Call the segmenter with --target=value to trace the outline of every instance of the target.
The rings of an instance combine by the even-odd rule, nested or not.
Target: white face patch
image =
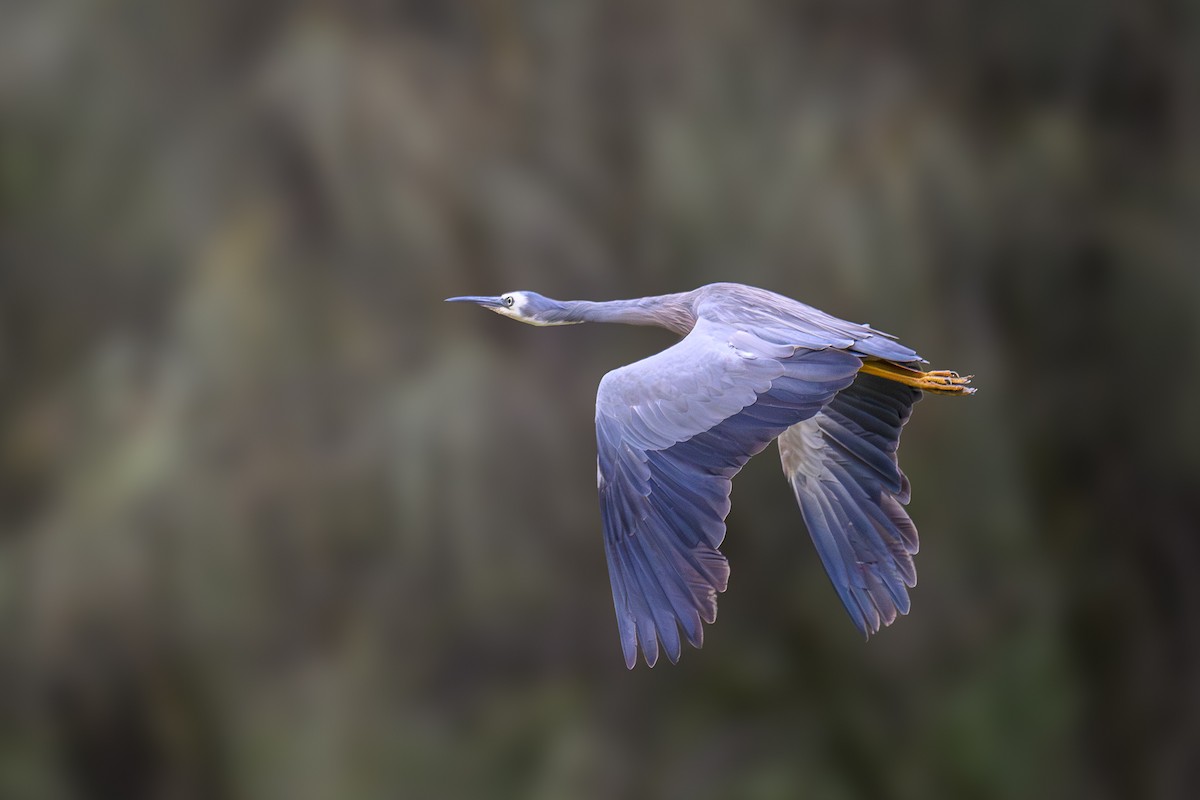
[[[518,318],[525,319],[525,310],[528,305],[528,300],[527,295],[523,292],[510,292],[502,296],[506,298],[510,297],[513,298],[513,304],[511,307],[512,315]]]
[[[526,314],[526,309],[529,305],[529,299],[527,293],[518,291],[504,293],[500,296],[504,305],[489,308],[497,313],[534,326],[553,326],[575,324],[574,322],[546,321],[533,318]],[[511,306],[507,301],[511,298]]]
[[[523,310],[528,301],[524,292],[507,292],[500,296],[504,305],[489,308],[496,313],[525,322],[533,323],[524,316]],[[511,297],[511,306],[508,302]]]

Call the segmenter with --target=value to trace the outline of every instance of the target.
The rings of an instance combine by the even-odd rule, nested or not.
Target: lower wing
[[[864,635],[870,635],[909,611],[908,589],[917,583],[912,556],[919,550],[917,530],[903,507],[909,501],[909,485],[895,458],[901,432],[921,391],[874,375],[860,373],[852,384],[838,393],[819,413],[787,429],[778,439],[784,469],[823,564],[849,614]]]

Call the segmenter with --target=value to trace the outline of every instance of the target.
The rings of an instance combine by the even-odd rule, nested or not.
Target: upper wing
[[[820,412],[779,435],[779,444],[784,469],[796,495],[807,526],[827,572],[855,624],[868,636],[910,609],[906,587],[915,586],[916,576],[912,557],[918,550],[918,532],[902,506],[909,501],[909,483],[897,464],[896,454],[901,431],[922,392],[872,375],[860,374],[851,386],[838,393]]]
[[[783,295],[743,284],[717,283],[700,288],[697,309],[702,317],[747,327],[762,339],[814,349],[829,348],[847,350],[857,355],[902,363],[915,363],[923,361],[917,353],[897,341],[895,337],[864,324],[850,322]]]
[[[782,432],[813,415],[839,391],[850,384],[862,363],[856,356],[834,349],[814,350],[768,342],[731,326],[702,319],[687,337],[662,353],[609,373],[600,383],[597,401],[598,479],[610,577],[625,662],[633,668],[639,643],[649,666],[657,661],[660,638],[670,660],[677,661],[681,648],[678,624],[694,647],[702,644],[701,620],[711,623],[716,617],[716,593],[726,589],[729,565],[717,548],[724,537],[732,478],[748,460]]]

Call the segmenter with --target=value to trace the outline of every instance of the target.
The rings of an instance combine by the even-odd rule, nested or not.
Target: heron
[[[596,402],[597,476],[606,558],[625,666],[634,668],[640,650],[647,666],[653,667],[662,651],[673,664],[681,657],[682,635],[695,648],[703,646],[704,624],[716,622],[718,593],[726,591],[730,570],[722,551],[733,478],[750,459],[777,439],[784,472],[824,568],[851,619],[866,639],[910,610],[908,590],[916,585],[917,529],[904,508],[910,498],[910,483],[896,461],[900,434],[921,394],[972,395],[971,378],[948,370],[924,371],[926,361],[894,337],[864,324],[851,323],[781,294],[737,283],[713,283],[688,292],[604,302],[555,300],[531,291],[448,298],[447,302],[469,302],[532,326],[550,326],[600,322],[663,327],[683,338],[663,351],[609,372],[600,380]]]

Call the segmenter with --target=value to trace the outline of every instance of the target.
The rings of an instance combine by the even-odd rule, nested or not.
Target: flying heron
[[[896,453],[902,428],[923,391],[951,395],[971,395],[970,377],[947,371],[922,371],[923,358],[888,334],[832,316],[788,297],[742,284],[718,283],[681,293],[607,302],[557,301],[529,291],[451,298],[447,302],[471,302],[508,317],[537,326],[603,322],[665,327],[684,338],[664,351],[607,373],[599,384],[596,407],[598,482],[608,567],[624,661],[632,669],[640,646],[648,666],[656,664],[661,646],[673,664],[681,654],[680,628],[693,647],[702,647],[703,623],[715,622],[717,593],[725,591],[730,568],[720,549],[730,505],[731,480],[750,458],[778,438],[783,468],[825,569],[855,625],[868,637],[910,610],[907,590],[917,582],[912,556],[919,550],[917,530],[904,508],[910,497],[910,484],[898,465]]]

